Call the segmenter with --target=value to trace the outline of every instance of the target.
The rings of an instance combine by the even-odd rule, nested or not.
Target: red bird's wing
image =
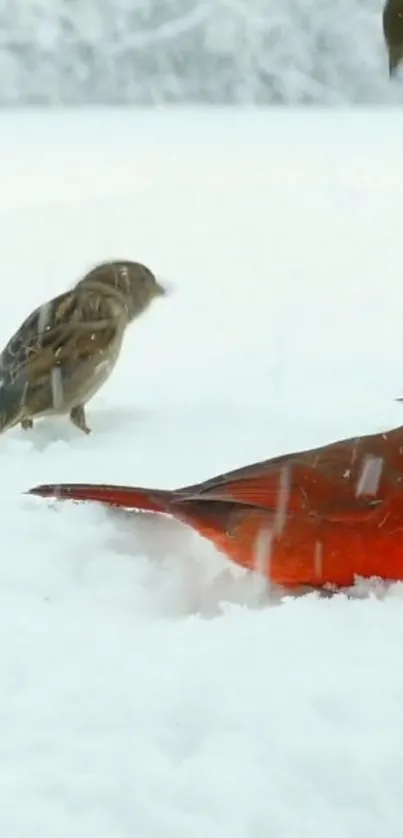
[[[295,512],[301,508],[301,498],[295,476],[291,479],[290,471],[286,467],[279,472],[275,471],[252,474],[239,478],[233,478],[214,486],[198,491],[196,486],[193,492],[184,491],[179,494],[179,502],[193,499],[203,501],[229,502],[249,506],[253,506],[272,511],[287,505],[289,512]]]
[[[403,493],[403,429],[399,428],[386,433],[347,439],[318,448],[280,457],[259,463],[218,476],[197,486],[187,487],[178,493],[183,497],[207,498],[255,506],[272,512],[280,509],[289,515],[304,512],[320,514],[337,519],[354,516],[359,518],[378,501]]]
[[[369,508],[368,499],[357,497],[351,482],[346,479],[340,479],[335,475],[328,475],[325,469],[319,465],[314,466],[302,461],[295,460],[277,469],[264,469],[260,472],[233,479],[229,479],[220,484],[187,494],[187,490],[177,493],[176,503],[191,501],[211,501],[238,504],[262,509],[272,513],[288,517],[297,514],[306,513],[328,515],[335,517],[345,514],[351,516],[353,509],[358,516]]]

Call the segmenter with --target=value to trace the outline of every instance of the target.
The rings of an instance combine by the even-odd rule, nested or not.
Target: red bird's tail
[[[180,522],[194,529],[201,536],[212,542],[218,550],[241,566],[250,568],[255,567],[254,549],[261,527],[275,524],[275,516],[262,509],[258,515],[249,505],[224,495],[222,499],[208,493],[204,496],[197,492],[197,486],[186,487],[178,490],[165,490],[98,484],[50,484],[37,486],[29,490],[28,494],[59,499],[97,502],[110,506],[155,513],[172,515]]]
[[[29,490],[28,494],[64,500],[98,502],[109,506],[148,512],[171,515],[184,524],[193,528],[203,537],[213,542],[217,548],[242,565],[249,565],[249,560],[241,560],[237,554],[242,547],[232,544],[231,527],[235,520],[242,519],[244,514],[244,506],[228,499],[217,501],[208,497],[202,497],[193,491],[194,486],[176,490],[162,490],[139,487],[131,487],[101,484],[49,484],[35,487]]]
[[[28,494],[59,499],[99,502],[110,506],[159,513],[169,513],[170,505],[177,495],[174,491],[99,484],[50,484],[41,485],[29,490]]]

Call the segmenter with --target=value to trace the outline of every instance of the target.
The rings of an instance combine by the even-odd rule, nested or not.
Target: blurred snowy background
[[[28,0],[0,0],[0,105],[52,105],[197,103],[300,104],[352,105],[375,103],[394,104],[403,100],[403,86],[389,81],[381,28],[382,0],[276,0]]]

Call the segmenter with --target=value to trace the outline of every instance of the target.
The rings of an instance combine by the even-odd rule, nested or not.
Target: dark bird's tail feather
[[[2,375],[0,378],[0,432],[14,426],[22,418],[24,411],[25,398],[27,389],[27,381],[25,376],[21,376],[13,380],[8,376]]]

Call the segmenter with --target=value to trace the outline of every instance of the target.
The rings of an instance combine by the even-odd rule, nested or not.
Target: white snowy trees
[[[403,84],[389,84],[381,27],[381,3],[377,0],[271,0],[135,0],[22,0],[0,0],[0,104],[50,104],[187,102],[296,104],[301,103],[379,103],[403,101]]]

